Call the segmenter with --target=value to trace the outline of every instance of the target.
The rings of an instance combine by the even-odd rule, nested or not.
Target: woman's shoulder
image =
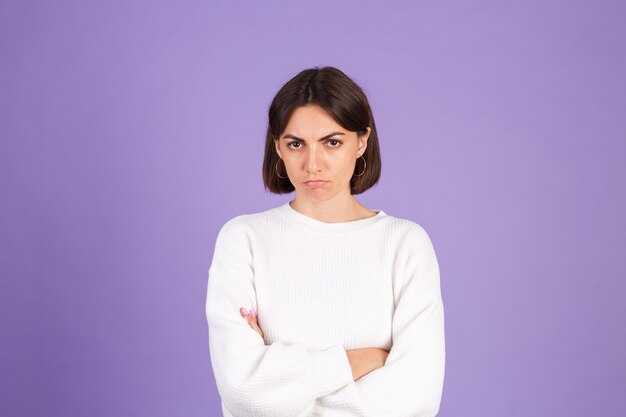
[[[255,242],[254,236],[256,231],[260,231],[259,227],[264,221],[271,209],[263,211],[237,214],[225,220],[218,230],[216,240],[215,247],[223,251],[239,252],[244,251],[248,252]]]
[[[407,240],[416,241],[431,241],[430,236],[421,222],[405,217],[398,216],[387,213],[386,217],[388,232],[390,236],[393,236],[397,239],[403,241]]]
[[[240,213],[228,218],[221,226],[220,232],[240,231],[254,228],[259,225],[269,222],[277,218],[279,207],[275,207],[255,212]]]
[[[386,212],[386,217],[391,227],[411,233],[414,233],[424,231],[425,233],[425,230],[421,223],[415,220],[413,220],[407,217],[402,217]]]

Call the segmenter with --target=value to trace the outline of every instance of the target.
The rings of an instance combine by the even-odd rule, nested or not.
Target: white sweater
[[[430,238],[424,229],[413,221],[392,216],[379,209],[375,216],[354,221],[326,223],[300,213],[287,204],[257,213],[239,215],[227,221],[219,231],[208,276],[206,307],[211,362],[225,417],[288,417],[305,416],[432,417],[438,413],[443,388],[445,360],[444,315],[438,263]],[[385,365],[354,381],[345,350],[370,347],[390,350]],[[264,338],[250,327],[239,311],[241,307],[256,310]]]

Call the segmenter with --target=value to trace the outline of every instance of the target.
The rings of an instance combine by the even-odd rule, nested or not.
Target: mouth
[[[304,183],[307,187],[314,188],[321,187],[325,185],[328,181],[322,180],[307,180],[309,181],[305,181]]]

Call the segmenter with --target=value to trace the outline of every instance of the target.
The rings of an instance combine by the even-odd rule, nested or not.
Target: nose
[[[306,168],[307,172],[314,172],[319,170],[318,168],[320,157],[321,156],[317,155],[318,152],[316,148],[311,148],[311,149],[308,153],[306,158]]]

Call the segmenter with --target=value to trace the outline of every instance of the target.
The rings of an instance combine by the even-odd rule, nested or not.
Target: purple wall
[[[267,107],[278,88],[301,69],[317,65],[336,65],[362,85],[371,100],[381,140],[384,173],[378,186],[358,198],[368,207],[417,221],[429,231],[439,257],[446,314],[447,358],[441,417],[562,416],[626,416],[625,257],[626,6],[620,1],[541,1],[507,3],[499,1],[363,2],[106,1],[2,2],[0,6],[0,181],[1,187],[0,250],[0,415],[9,417],[216,416],[222,414],[209,360],[204,305],[207,275],[217,231],[230,216],[272,208],[292,197],[265,194],[260,175]]]

